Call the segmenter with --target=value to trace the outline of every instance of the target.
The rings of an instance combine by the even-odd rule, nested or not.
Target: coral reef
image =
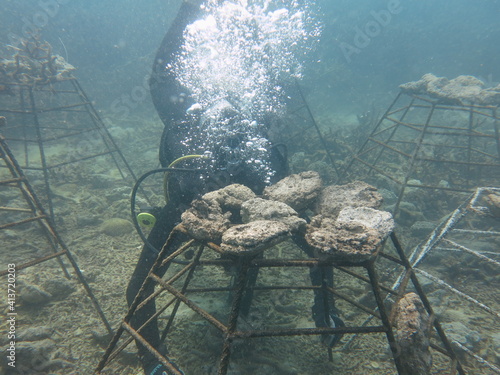
[[[106,219],[101,225],[100,228],[102,232],[109,236],[117,237],[133,232],[133,226],[131,222],[125,219],[117,218]]]
[[[312,201],[316,199],[321,190],[322,182],[317,172],[309,171],[308,171],[297,174],[293,174],[285,178],[273,185],[268,187],[264,191],[263,196],[268,199],[275,200],[285,203],[296,210],[299,211],[308,207]]]
[[[378,208],[382,203],[383,199],[381,195],[377,192],[376,188],[364,182],[356,181],[345,185],[332,185],[323,189],[316,204],[315,213],[331,217],[336,217],[344,207],[363,207]]]
[[[232,254],[254,254],[280,242],[293,232],[304,236],[311,247],[316,250],[318,256],[353,261],[363,261],[374,254],[382,242],[393,231],[394,223],[390,213],[373,209],[380,206],[382,198],[371,185],[361,182],[357,182],[345,185],[323,187],[318,173],[307,171],[287,177],[273,185],[266,188],[263,195],[266,199],[257,197],[246,187],[239,185],[232,185],[204,195],[200,200],[195,200],[190,208],[182,214],[182,225],[190,235],[197,239],[221,243],[221,249]],[[316,208],[317,215],[313,217],[309,226],[299,215],[312,207]],[[233,211],[239,209],[239,215]]]
[[[254,198],[243,203],[241,209],[241,214],[243,222],[246,223],[258,220],[270,220],[279,221],[287,225],[292,232],[298,231],[305,228],[306,222],[304,219],[299,218],[297,212],[291,208],[291,207],[284,203],[276,201],[271,201],[260,198]]]
[[[399,85],[403,92],[428,95],[428,96],[439,99],[447,103],[463,105],[472,103],[488,105],[496,105],[500,104],[500,85],[493,88],[484,88],[484,82],[477,78],[472,76],[467,76],[461,75],[451,80],[428,73],[422,76],[421,80]]]
[[[219,203],[215,200],[204,200],[205,195],[202,199],[193,201],[191,207],[183,213],[181,217],[183,226],[192,237],[201,240],[219,242],[224,232],[229,228],[230,222],[230,212],[223,213]]]
[[[31,38],[23,40],[19,48],[10,46],[16,51],[10,58],[0,59],[0,75],[3,83],[42,84],[46,84],[71,78],[71,72],[76,69],[61,56],[53,54],[51,45],[48,42],[40,40],[39,36],[32,36]]]
[[[254,254],[266,249],[277,244],[285,239],[289,233],[289,227],[284,223],[272,220],[257,220],[246,224],[242,224],[234,226],[227,230],[222,236],[222,241],[221,248],[225,253],[232,254]]]

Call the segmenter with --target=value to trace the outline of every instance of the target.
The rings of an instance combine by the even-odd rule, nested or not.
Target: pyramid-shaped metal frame
[[[409,260],[420,279],[424,278],[437,288],[448,292],[460,301],[465,306],[472,306],[478,312],[482,311],[492,318],[496,325],[500,324],[500,313],[495,303],[498,299],[498,290],[494,286],[494,281],[488,281],[487,273],[498,274],[500,267],[500,253],[498,246],[500,239],[500,188],[490,187],[480,187],[434,229],[430,235],[410,252]],[[500,373],[500,369],[475,348],[470,348],[455,339],[451,343],[462,352],[470,356],[485,368],[489,368],[496,373]],[[454,258],[461,266],[459,276],[453,271],[455,277],[451,279],[430,269],[429,265],[451,268],[450,257]],[[457,280],[464,275],[472,275],[479,270],[482,279],[474,278],[473,284],[466,288]],[[489,300],[482,294],[492,292],[493,297]],[[483,323],[483,330],[494,332],[495,328],[486,329],[486,323]],[[490,203],[489,199],[496,199]]]
[[[12,228],[22,227],[34,223],[38,224],[47,242],[47,247],[42,256],[27,260],[18,261],[15,252],[10,253],[11,264],[15,264],[16,272],[52,260],[57,260],[65,277],[71,278],[63,259],[67,260],[73,269],[78,280],[85,290],[107,330],[110,334],[112,330],[93,292],[82,273],[75,259],[57,231],[50,216],[43,207],[34,190],[12,153],[4,137],[0,133],[0,156],[2,163],[2,167],[9,170],[11,178],[0,180],[0,186],[6,187],[7,190],[12,191],[19,195],[19,204],[23,199],[25,203],[24,207],[1,206],[0,210],[3,214],[2,224],[0,226],[0,231]],[[0,270],[0,277],[8,274],[9,270]],[[6,121],[1,116],[0,123]]]
[[[169,374],[182,375],[177,365],[150,345],[146,338],[141,335],[141,331],[149,322],[167,313],[167,322],[161,339],[166,340],[171,329],[176,327],[174,321],[181,304],[193,311],[219,331],[223,338],[218,365],[218,374],[223,375],[227,373],[234,339],[252,340],[251,338],[332,334],[345,334],[349,333],[357,335],[382,333],[386,335],[398,373],[404,374],[386,301],[394,302],[402,298],[410,284],[419,296],[430,316],[435,316],[431,306],[410,264],[403,251],[395,234],[390,237],[393,249],[384,254],[379,247],[376,256],[362,262],[332,261],[306,257],[302,259],[281,257],[266,260],[262,255],[227,257],[218,245],[208,242],[202,242],[190,237],[180,223],[172,232],[143,285],[151,281],[156,287],[155,293],[145,300],[141,299],[142,289],[138,293],[128,312],[122,321],[95,371],[99,375],[134,339],[140,342],[168,369]],[[275,328],[256,330],[241,329],[238,325],[238,319],[243,308],[246,293],[258,290],[313,290],[318,288],[333,295],[338,300],[342,300],[381,322],[379,325],[366,325],[331,328]],[[307,270],[311,267],[332,267],[338,272],[354,278],[370,286],[375,303],[375,308],[360,303],[351,296],[347,296],[327,286],[296,285],[291,279],[284,282],[292,285],[263,285],[248,287],[249,274],[252,269],[264,269],[270,267],[281,270]],[[226,322],[194,301],[192,297],[215,292],[227,292],[232,296]],[[203,282],[204,287],[190,286],[197,277],[197,272],[204,267],[232,268],[238,271],[231,286],[219,286],[204,277]],[[433,319],[434,335],[431,347],[449,358],[452,372],[465,373],[452,348],[439,322]],[[157,298],[157,313],[136,331],[130,323],[136,312],[153,298]],[[377,270],[379,259],[387,263],[387,268],[400,267],[404,276],[394,285],[384,285],[380,280]],[[165,265],[177,261],[181,265],[162,278],[155,274]],[[167,302],[160,305],[158,301],[161,296],[167,297]],[[359,269],[364,269],[369,277],[361,275]],[[331,348],[327,348],[328,354],[332,358]],[[183,256],[194,251],[194,255]],[[124,333],[129,335],[125,338],[121,338]]]
[[[446,194],[469,193],[479,186],[497,186],[500,182],[500,116],[498,106],[454,103],[444,103],[442,100],[401,91],[380,119],[364,143],[346,165],[340,180],[361,179],[378,187],[391,186],[391,190],[397,192],[397,201],[392,212],[396,216],[406,193],[413,189],[423,189],[430,194],[441,192]]]
[[[78,168],[78,164],[104,157],[109,158],[109,167],[115,166],[120,175],[130,187],[135,183],[136,177],[125,157],[110,133],[98,112],[76,78],[72,75],[53,81],[41,83],[0,82],[10,92],[15,93],[13,97],[4,97],[0,106],[0,115],[6,116],[9,126],[2,130],[12,149],[17,146],[25,152],[16,154],[21,166],[28,174],[32,171],[39,171],[43,172],[44,186],[39,191],[40,197],[47,201],[47,208],[52,218],[54,218],[53,194],[50,186],[51,174],[66,166]],[[56,161],[47,156],[49,145],[66,144],[65,152],[59,154]]]

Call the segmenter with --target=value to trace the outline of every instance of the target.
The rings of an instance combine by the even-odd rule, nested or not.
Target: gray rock
[[[335,218],[344,207],[364,207],[377,208],[381,205],[383,198],[374,187],[364,182],[356,181],[352,183],[344,185],[335,185],[329,186],[323,189],[317,202],[315,212],[321,215]]]
[[[322,184],[321,178],[317,172],[309,171],[297,174],[293,174],[283,179],[271,186],[265,187],[263,195],[266,199],[278,201],[285,203],[294,209],[299,212],[309,207],[317,198],[320,192]]]
[[[230,222],[229,217],[232,215],[228,212],[224,214],[219,204],[215,200],[207,201],[202,199],[193,201],[190,208],[181,215],[182,223],[183,226],[191,236],[199,240],[204,240],[208,241],[219,242],[224,232],[229,228]]]
[[[319,257],[354,262],[361,262],[366,260],[374,254],[382,241],[382,237],[378,231],[362,224],[351,221],[339,223],[333,218],[317,215],[311,221],[307,228],[305,237],[307,242],[315,249]]]
[[[260,220],[244,224],[234,226],[227,230],[222,236],[221,250],[230,254],[241,255],[252,255],[260,252],[283,241],[289,234],[289,226],[279,221]]]
[[[217,202],[222,209],[222,210],[233,209],[239,210],[243,202],[256,197],[255,193],[249,188],[243,185],[239,184],[232,184],[218,190],[207,193],[203,195],[202,199],[208,202],[213,201]]]
[[[378,232],[382,240],[386,239],[394,229],[394,221],[391,213],[384,211],[377,210],[367,207],[347,207],[341,210],[337,218],[337,223],[341,225],[346,225],[350,223],[356,224],[360,224],[368,228],[372,228]]]
[[[430,319],[418,295],[414,293],[408,293],[398,302],[396,310],[395,321],[397,329],[396,334],[396,340],[401,354],[400,358],[402,366],[401,375],[425,375],[429,374],[432,366],[432,357],[429,349],[430,345]]]
[[[464,324],[458,321],[453,322],[441,324],[447,335],[450,340],[454,340],[459,342],[463,345],[471,349],[478,345],[481,340],[481,334],[477,331],[473,330],[469,328]]]
[[[468,103],[489,104],[500,104],[500,85],[494,88],[484,89],[484,82],[473,76],[459,76],[451,80],[428,73],[422,76],[422,78],[418,81],[406,83],[400,86],[403,92],[422,94],[439,99],[444,102],[463,105]]]
[[[19,297],[22,302],[26,304],[43,304],[47,303],[52,299],[52,295],[40,287],[39,286],[25,283],[21,288]]]
[[[133,230],[133,226],[131,222],[125,219],[117,218],[112,218],[104,221],[100,226],[100,230],[107,235],[116,237],[125,235],[131,233]]]
[[[304,219],[299,218],[297,212],[285,203],[275,201],[271,201],[260,198],[254,198],[243,203],[241,207],[241,216],[244,223],[260,220],[266,220],[279,221],[284,223],[294,232],[305,228],[306,222]]]

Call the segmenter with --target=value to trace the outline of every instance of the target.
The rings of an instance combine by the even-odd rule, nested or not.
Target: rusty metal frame
[[[162,363],[166,366],[170,374],[181,375],[180,371],[168,357],[162,355],[141,336],[141,330],[153,319],[157,317],[169,307],[175,304],[162,335],[164,340],[172,326],[179,305],[183,304],[200,316],[218,330],[223,337],[218,374],[223,375],[227,374],[231,353],[232,341],[237,338],[246,339],[261,337],[294,336],[350,333],[358,335],[362,334],[385,333],[389,344],[398,373],[402,373],[401,359],[399,355],[391,321],[391,315],[384,302],[389,295],[396,301],[404,295],[407,284],[411,281],[430,316],[435,315],[394,233],[390,238],[396,250],[396,255],[386,254],[379,249],[378,255],[360,263],[342,261],[322,260],[314,258],[296,259],[268,259],[251,256],[241,256],[230,258],[203,259],[201,255],[209,249],[219,254],[223,252],[218,245],[192,239],[174,251],[170,248],[177,236],[187,235],[182,225],[178,225],[171,233],[130,308],[108,346],[94,373],[99,375],[120,353],[134,339],[142,344]],[[257,290],[299,289],[310,290],[321,288],[361,310],[379,319],[382,323],[377,325],[330,328],[298,328],[288,329],[242,330],[237,327],[237,321],[240,311],[243,295],[248,289]],[[260,268],[272,267],[279,268],[300,267],[305,268],[329,266],[370,285],[377,306],[376,311],[363,305],[327,286],[293,285],[247,287],[248,271],[252,268]],[[234,266],[238,271],[233,286],[227,287],[189,288],[189,284],[198,266],[209,266],[219,267]],[[217,291],[232,291],[232,300],[227,322],[223,322],[198,305],[187,296],[190,292],[205,293]],[[389,288],[381,284],[377,272],[376,261],[381,256],[392,264],[404,268],[406,283]],[[135,312],[149,301],[165,292],[171,297],[166,304],[158,308],[156,314],[136,330],[129,323]],[[450,358],[452,369],[461,375],[465,373],[439,323],[434,319],[434,327],[442,345],[432,343],[431,347]],[[157,270],[191,248],[198,246],[195,256],[177,272],[165,279],[156,275]],[[153,295],[141,302],[141,295],[148,280],[154,282],[157,287]],[[179,288],[173,285],[183,275],[187,275]],[[119,347],[118,342],[125,331],[129,335]],[[368,277],[361,275],[356,270],[361,268],[367,272]],[[331,358],[331,348],[328,348],[328,357]]]
[[[378,175],[383,177],[395,183],[398,187],[397,200],[392,213],[396,216],[407,187],[438,190],[439,191],[466,193],[472,192],[480,184],[472,183],[469,173],[465,173],[466,183],[448,187],[423,181],[423,185],[413,185],[409,183],[419,162],[433,163],[441,168],[451,165],[461,165],[469,172],[483,168],[488,168],[493,171],[500,171],[500,117],[498,113],[498,106],[469,104],[470,105],[446,104],[434,99],[420,95],[405,93],[401,91],[390,105],[387,110],[379,120],[371,133],[356,153],[352,155],[341,175],[341,181],[345,182],[354,179],[365,179]],[[420,154],[421,149],[426,146],[430,146],[442,150],[461,149],[466,154],[463,160],[448,158],[427,157]],[[467,124],[461,125],[449,125],[433,120],[442,111],[456,111],[468,114]],[[390,152],[400,156],[404,161],[405,170],[402,176],[397,177],[393,175],[383,157],[386,152]],[[428,138],[433,136],[452,137],[456,138],[460,137],[465,138],[462,145],[439,143],[429,143]],[[482,139],[492,141],[495,147],[495,152],[488,152],[473,146],[473,139]],[[413,123],[407,120],[408,115],[412,109],[419,109],[427,112],[426,119],[421,122]],[[396,133],[402,128],[407,128],[416,133],[414,139],[405,140],[395,139]],[[492,133],[488,134],[474,129],[475,125],[483,123],[487,120],[491,121]],[[483,156],[487,161],[476,160],[472,158],[473,153]],[[406,146],[407,151],[399,146]]]
[[[54,211],[52,199],[53,195],[50,186],[50,176],[49,171],[60,167],[100,157],[110,156],[122,179],[133,185],[138,179],[128,162],[107,128],[104,122],[78,81],[73,75],[62,80],[43,84],[29,84],[14,82],[0,82],[3,86],[12,87],[18,98],[19,102],[16,108],[0,107],[0,114],[15,118],[14,125],[6,126],[3,132],[8,142],[20,142],[24,144],[24,162],[21,167],[26,171],[42,171],[44,179],[44,194],[47,198],[49,215],[54,219]],[[45,148],[44,144],[68,138],[80,137],[85,134],[97,134],[103,144],[103,150],[90,150],[83,155],[77,155],[70,157],[65,161],[53,164],[48,163],[45,154]],[[43,114],[54,113],[79,113],[91,120],[82,128],[61,127],[53,123],[49,126],[42,126],[43,120]],[[65,105],[50,104],[38,105],[38,97],[45,93],[52,95],[58,95],[62,98],[72,102]],[[39,152],[39,156],[36,167],[29,157],[28,144],[37,144]],[[20,129],[22,137],[16,137],[11,134],[14,129]],[[52,136],[45,133],[53,129],[61,133]],[[34,131],[34,137],[28,135],[29,130]],[[147,194],[144,199],[149,199]]]
[[[0,185],[18,189],[29,207],[29,209],[18,209],[11,207],[0,207],[0,212],[5,211],[10,212],[14,211],[23,213],[29,215],[26,219],[14,221],[0,226],[0,230],[19,226],[27,223],[34,222],[38,223],[48,242],[52,253],[20,264],[16,264],[16,270],[22,270],[42,263],[49,260],[53,259],[57,260],[63,272],[65,277],[69,279],[70,275],[63,261],[64,256],[69,261],[76,275],[79,282],[85,290],[100,318],[109,333],[112,333],[112,329],[103,312],[92,290],[88,284],[72,254],[58,233],[50,216],[45,210],[19,164],[12,153],[4,137],[0,133],[0,157],[4,162],[6,167],[12,176],[10,179],[0,180]],[[6,275],[9,271],[0,269],[0,276]]]

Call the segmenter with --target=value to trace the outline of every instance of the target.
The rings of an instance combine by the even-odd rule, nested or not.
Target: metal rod
[[[392,109],[403,93],[400,91],[396,97],[390,105],[384,114],[380,119],[376,125],[370,136],[363,144],[360,148],[361,151],[366,147],[370,139],[376,132],[388,114]],[[348,176],[348,172],[352,166],[353,163],[356,155],[353,155],[352,159],[348,162],[339,181],[340,182],[344,182],[346,176],[347,177]],[[395,130],[394,129],[390,136],[389,134],[389,140],[393,135]],[[380,156],[380,155],[376,158],[377,161]],[[403,117],[405,116],[404,114]]]
[[[45,192],[48,204],[49,214],[52,220],[55,220],[52,198],[52,192],[50,187],[48,171],[44,148],[43,140],[41,132],[39,118],[36,109],[36,104],[32,88],[28,91],[33,118],[33,123],[35,124],[37,143],[38,141],[39,152],[42,166],[42,170],[44,179]]]
[[[415,168],[415,161],[417,156],[420,151],[421,143],[422,143],[434,112],[434,104],[430,110],[428,115],[424,126],[419,136],[414,150],[411,158],[409,162],[408,170],[404,179],[403,185],[400,190],[399,194],[392,213],[395,217],[399,211],[399,207],[401,202],[408,182]]]
[[[329,328],[325,327],[313,328],[299,328],[276,330],[259,330],[235,331],[231,334],[231,338],[251,338],[274,337],[320,335],[345,334],[375,333],[387,333],[387,327],[383,326],[368,326],[366,327],[347,327]]]
[[[494,309],[461,291],[453,287],[453,286],[421,269],[415,268],[416,272],[435,282],[439,285],[445,288],[463,298],[476,305],[485,311],[499,319],[500,317],[500,312],[495,311]]]
[[[469,355],[476,359],[478,362],[494,371],[496,373],[500,374],[500,368],[499,368],[488,361],[477,355],[465,346],[463,345],[459,342],[454,340],[453,343],[455,345],[465,352]]]
[[[38,258],[34,260],[21,264],[16,264],[16,270],[20,270],[28,268],[37,264],[39,264],[51,259],[65,255],[65,251],[59,251],[59,252],[48,255],[44,257]],[[2,270],[4,271],[0,271],[0,276],[4,276],[8,274],[8,270]]]
[[[500,262],[483,255],[477,251],[470,249],[451,240],[445,238],[445,239],[442,240],[453,246],[457,249],[466,252],[483,260],[493,264],[497,266],[500,266]]]
[[[337,178],[340,178],[340,174],[334,161],[334,159],[330,152],[325,140],[318,125],[305,97],[299,83],[296,79],[296,85],[301,98],[304,104],[306,110],[312,122],[317,133],[321,143],[328,157],[329,161],[331,165],[335,171]]]
[[[135,330],[126,322],[122,322],[122,325],[127,332],[131,335],[145,347],[147,348],[149,352],[155,356],[162,364],[166,366],[170,374],[177,375],[184,375],[183,372],[179,371],[176,367],[172,365],[170,361],[169,361],[153,347]]]
[[[226,326],[217,319],[207,312],[201,308],[178,290],[171,285],[167,283],[156,275],[151,273],[150,277],[156,282],[166,289],[170,293],[183,302],[187,306],[200,315],[218,329],[223,332],[227,332]]]
[[[378,308],[380,314],[380,318],[384,327],[387,329],[385,331],[390,348],[393,354],[393,358],[397,369],[399,374],[403,374],[404,373],[400,355],[397,346],[396,340],[384,305],[384,301],[382,297],[379,285],[378,277],[375,270],[373,262],[372,262],[367,265],[367,270],[371,283],[372,288]]]
[[[191,280],[193,276],[195,270],[199,263],[199,260],[202,254],[205,246],[201,244],[198,249],[193,260],[190,264],[189,271],[185,279],[180,293],[185,294]],[[181,304],[181,300],[177,299],[173,308],[172,312],[165,328],[161,336],[160,342],[163,342],[166,338],[168,332],[173,324],[173,321]]]
[[[57,250],[59,246],[63,250],[64,254],[72,266],[80,283],[84,288],[86,292],[107,330],[111,332],[112,330],[98,302],[75,260],[69,250],[56,230],[51,217],[47,215],[37,196],[26,178],[23,172],[7,145],[3,136],[0,136],[0,142],[2,151],[1,156],[5,161],[13,177],[21,177],[23,181],[18,183],[18,187],[21,191],[27,203],[32,209],[34,214],[40,213],[40,216],[45,216],[44,220],[37,220],[40,224],[46,236],[54,254],[51,258],[56,258],[60,265],[66,277],[69,278],[69,274]]]
[[[22,220],[15,222],[7,223],[9,224],[0,225],[0,230],[9,228],[20,225],[39,220],[45,219],[48,217],[45,215],[41,215],[33,217],[32,217]]]
[[[397,236],[393,232],[391,235],[391,239],[397,252],[404,264],[406,271],[410,273],[412,283],[419,297],[427,311],[430,317],[434,317],[435,314],[427,297],[414,271],[420,271],[417,269],[413,268],[409,260],[406,256]],[[465,372],[462,367],[460,362],[457,357],[438,319],[433,319],[433,324],[450,357],[456,365],[456,367],[460,375],[465,375]]]
[[[227,330],[224,334],[222,350],[221,356],[219,364],[218,375],[226,375],[228,369],[231,350],[231,346],[233,339],[232,335],[236,332],[237,325],[237,321],[246,284],[250,261],[252,259],[245,257],[241,257],[238,260],[238,267],[239,271],[234,287],[234,293],[227,326]]]

